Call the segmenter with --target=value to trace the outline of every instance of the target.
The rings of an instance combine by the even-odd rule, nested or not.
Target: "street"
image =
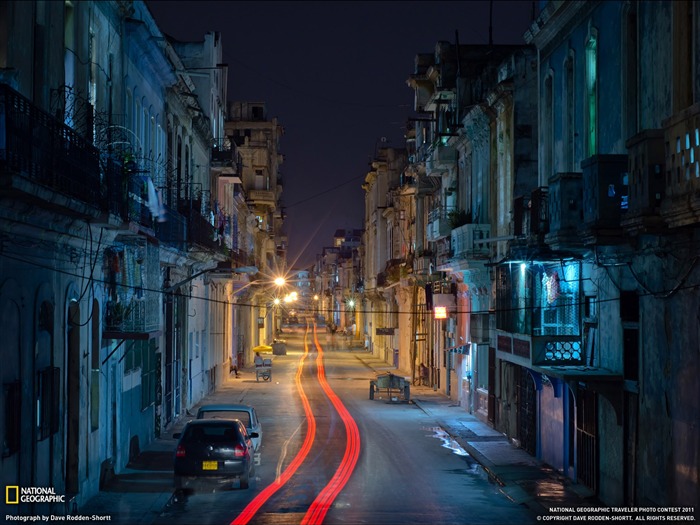
[[[274,356],[272,381],[256,381],[255,373],[247,370],[228,388],[212,395],[206,402],[246,403],[256,407],[264,430],[261,462],[248,490],[232,489],[198,491],[177,502],[170,500],[155,523],[195,523],[202,524],[239,523],[370,523],[374,524],[415,523],[530,523],[535,518],[525,507],[516,505],[503,496],[476,462],[464,452],[444,446],[444,435],[434,421],[413,403],[391,402],[381,395],[370,401],[368,395],[369,380],[375,378],[375,372],[361,362],[364,352],[349,348],[341,343],[328,345],[325,333],[319,333],[320,352],[315,345],[312,333],[286,333],[287,355]],[[359,433],[352,438],[355,427]]]

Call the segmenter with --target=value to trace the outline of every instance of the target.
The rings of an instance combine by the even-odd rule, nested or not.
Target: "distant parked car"
[[[181,433],[174,434],[174,438],[179,438],[174,459],[174,483],[177,490],[194,488],[199,484],[211,482],[223,485],[239,480],[241,489],[247,489],[254,469],[252,437],[256,437],[255,433],[249,435],[243,423],[237,420],[225,420],[193,420],[187,423]]]
[[[249,435],[256,435],[252,440],[255,452],[259,454],[262,440],[262,427],[257,415],[256,411],[252,406],[241,404],[207,404],[200,407],[196,416],[197,419],[238,419],[243,423],[247,430]]]

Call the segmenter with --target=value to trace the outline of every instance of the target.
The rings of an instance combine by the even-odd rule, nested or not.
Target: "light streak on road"
[[[326,379],[323,361],[323,350],[317,338],[316,326],[314,323],[314,342],[317,349],[317,374],[319,382],[327,396],[338,412],[345,426],[347,439],[345,453],[341,462],[334,475],[312,503],[302,521],[300,525],[318,525],[322,523],[333,502],[348,481],[358,461],[361,446],[358,426],[342,402],[331,388]]]
[[[316,421],[310,406],[309,400],[304,391],[301,382],[304,362],[309,354],[308,345],[305,334],[304,345],[304,353],[300,360],[295,377],[295,383],[302,401],[308,425],[306,435],[302,447],[287,468],[269,485],[258,494],[231,523],[231,525],[245,525],[250,521],[265,502],[269,500],[292,476],[301,465],[309,453],[315,438],[316,428]]]

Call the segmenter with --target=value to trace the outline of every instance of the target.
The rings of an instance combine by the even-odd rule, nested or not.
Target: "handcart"
[[[374,400],[375,392],[379,392],[386,389],[387,396],[390,402],[395,402],[402,398],[406,402],[410,402],[410,379],[390,373],[386,373],[377,376],[375,380],[370,381],[369,399]]]
[[[256,381],[259,381],[261,377],[265,381],[271,381],[272,375],[272,359],[263,359],[263,365],[256,365],[255,369],[256,371]]]

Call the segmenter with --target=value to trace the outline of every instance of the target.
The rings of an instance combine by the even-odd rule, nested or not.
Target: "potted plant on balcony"
[[[134,304],[130,302],[128,303],[113,301],[107,303],[106,314],[106,328],[116,330],[122,329],[125,321],[130,315],[134,308]]]
[[[448,212],[447,217],[450,224],[451,229],[455,229],[466,224],[470,224],[472,221],[471,213],[467,211],[459,209],[461,210],[455,210]]]

